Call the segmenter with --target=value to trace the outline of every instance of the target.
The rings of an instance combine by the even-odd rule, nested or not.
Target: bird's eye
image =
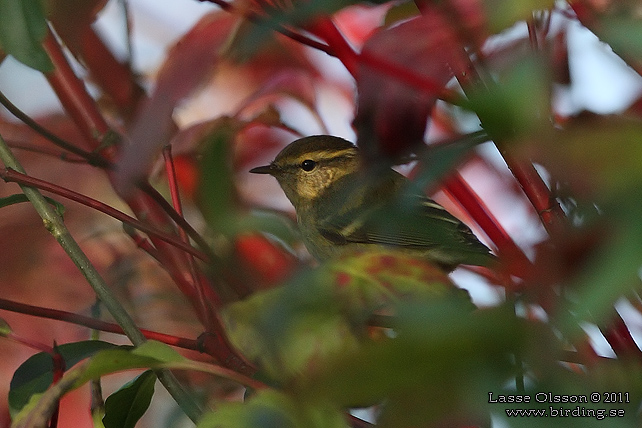
[[[309,172],[313,170],[316,166],[318,164],[314,161],[309,159],[305,160],[300,164],[300,166],[304,171]]]

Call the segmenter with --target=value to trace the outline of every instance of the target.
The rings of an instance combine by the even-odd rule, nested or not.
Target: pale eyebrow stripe
[[[310,158],[315,158],[320,161],[343,157],[351,157],[356,155],[354,148],[349,148],[339,151],[334,151],[322,150],[316,151],[311,153],[306,156],[301,156],[299,160],[304,160]]]

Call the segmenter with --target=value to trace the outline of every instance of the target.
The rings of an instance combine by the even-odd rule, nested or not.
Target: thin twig
[[[274,30],[291,39],[302,44],[326,53],[331,56],[336,56],[335,52],[328,45],[321,43],[306,36],[286,28],[279,24],[278,24],[273,27]],[[255,12],[248,10],[242,11],[236,7],[234,5],[223,0],[199,0],[197,1],[212,3],[218,5],[223,10],[230,13],[242,16],[249,21],[255,24],[259,24],[265,20]]]
[[[209,260],[207,255],[188,244],[182,241],[175,236],[162,231],[151,225],[140,221],[112,207],[97,200],[49,182],[20,173],[10,168],[0,170],[0,178],[8,182],[15,182],[21,185],[25,185],[47,191],[74,201],[104,213],[128,225],[173,245],[205,261]]]
[[[133,320],[111,291],[99,273],[67,229],[61,218],[37,189],[21,184],[21,189],[31,202],[37,212],[41,217],[46,228],[55,238],[84,276],[94,291],[134,345],[139,345],[145,342],[145,337],[138,328]],[[200,418],[202,411],[188,394],[170,371],[166,370],[158,370],[157,375],[163,384],[187,415],[195,422]],[[6,167],[26,175],[26,173],[1,136],[0,138],[0,158]]]
[[[497,248],[499,258],[515,265],[518,270],[513,273],[517,275],[525,273],[526,268],[533,265],[521,249],[517,245],[466,182],[459,173],[454,173],[444,184],[444,191],[451,195],[466,209],[473,219],[480,227]]]
[[[55,320],[69,323],[108,333],[120,334],[124,334],[123,329],[119,325],[82,315],[65,311],[35,306],[0,298],[0,309],[22,314]],[[184,349],[195,350],[199,350],[198,342],[194,339],[184,338],[144,329],[139,329],[147,339],[151,339]]]
[[[165,161],[165,167],[173,206],[177,214],[184,218],[182,208],[179,192],[175,166],[171,150],[171,145],[168,145],[163,148],[163,154]],[[204,284],[199,274],[193,257],[188,257],[188,263],[193,282],[197,293],[197,299],[200,303],[199,312],[203,314],[204,318],[204,323],[208,326],[212,324],[212,315],[207,303],[205,288],[206,284]],[[184,243],[189,243],[189,239],[185,230],[181,228],[178,232],[181,239]]]
[[[18,142],[7,139],[6,141],[9,147],[16,149],[44,155],[56,158],[68,163],[83,164],[89,164],[86,159],[73,155],[64,151],[59,151],[54,148],[38,146],[39,145]]]
[[[138,184],[139,188],[153,200],[176,224],[188,234],[205,254],[207,255],[210,260],[216,260],[216,256],[206,241],[187,221],[182,215],[178,213],[170,203],[153,187],[147,182]]]
[[[86,160],[91,164],[98,166],[105,167],[109,164],[103,157],[95,153],[89,152],[74,145],[59,137],[42,126],[35,121],[16,106],[0,91],[0,103],[14,116],[36,132],[57,146]]]

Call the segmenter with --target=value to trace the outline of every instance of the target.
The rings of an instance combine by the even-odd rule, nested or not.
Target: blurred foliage
[[[559,117],[552,102],[560,49],[566,50],[564,38],[551,35],[550,14],[570,15],[572,7],[581,23],[592,29],[634,68],[640,63],[642,24],[632,5],[580,1],[567,4],[540,0],[513,2],[496,0],[395,2],[381,14],[383,25],[371,31],[359,47],[372,59],[355,74],[355,127],[359,141],[372,157],[416,156],[415,183],[428,189],[464,159],[477,156],[476,145],[492,139],[517,177],[519,162],[538,165],[546,177],[544,194],[534,195],[553,206],[562,201],[571,220],[550,228],[548,236],[534,248],[533,265],[518,271],[507,261],[494,272],[482,271],[505,299],[494,307],[475,308],[468,294],[435,266],[393,250],[358,252],[318,265],[297,258],[299,238],[286,215],[255,211],[243,194],[237,175],[301,132],[282,117],[280,101],[292,100],[324,128],[317,106],[317,88],[331,81],[300,50],[277,54],[274,46],[289,46],[273,30],[304,29],[323,39],[318,22],[349,7],[387,3],[315,0],[289,3],[250,1],[238,6],[251,20],[218,12],[206,15],[170,51],[151,96],[129,128],[134,143],[125,146],[121,168],[125,181],[146,176],[158,148],[170,141],[198,161],[198,186],[192,206],[207,226],[217,261],[206,267],[215,288],[222,282],[232,290],[218,309],[231,342],[258,370],[252,379],[221,366],[184,357],[166,345],[151,341],[134,350],[99,341],[75,342],[54,347],[67,368],[60,378],[49,353],[35,354],[15,370],[8,401],[16,427],[45,426],[59,398],[94,379],[128,369],[167,368],[208,373],[246,387],[245,403],[231,402],[224,393],[212,399],[214,409],[205,413],[198,427],[345,427],[355,424],[347,414],[350,408],[370,407],[381,427],[488,426],[492,416],[511,426],[639,426],[642,397],[642,353],[615,308],[623,298],[640,311],[640,268],[642,264],[642,123],[637,109],[609,117],[581,114],[576,117]],[[0,0],[0,47],[28,66],[48,73],[52,66],[41,44],[47,33],[47,16],[57,25],[72,21],[64,37],[71,49],[104,2],[86,2],[79,17],[71,19],[76,2],[69,0],[58,6],[51,2]],[[242,74],[251,92],[233,111],[188,129],[176,130],[175,109],[214,73],[243,70],[252,62],[251,73]],[[135,426],[154,394],[155,375],[148,370],[106,400],[105,426]],[[474,114],[476,132],[461,136],[466,124],[434,115],[440,98],[462,95],[457,110]],[[523,21],[529,19],[531,32],[507,44],[477,52],[492,35]],[[576,410],[580,417],[508,417],[510,409]],[[617,358],[596,356],[586,326],[598,326]],[[451,139],[424,151],[424,134],[436,122]],[[624,410],[624,415],[605,420],[581,412],[595,409]],[[541,393],[592,399],[587,403],[558,402]],[[499,396],[530,396],[529,404],[493,402]],[[0,208],[24,201],[21,196],[0,197]],[[460,87],[448,93],[426,92],[427,82],[445,91],[453,88],[455,76]],[[464,206],[473,215],[485,207]],[[228,63],[228,59],[249,61],[243,65]],[[1,334],[14,339],[7,325]],[[491,241],[510,238],[490,234]],[[530,183],[518,182],[528,192]],[[196,278],[201,266],[192,266]]]
[[[42,1],[38,0],[3,0],[0,4],[0,48],[28,66],[44,72],[53,70],[53,65],[42,45],[48,31],[47,23],[45,18]]]

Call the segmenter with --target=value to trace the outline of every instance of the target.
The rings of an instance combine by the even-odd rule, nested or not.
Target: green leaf
[[[420,12],[415,2],[411,1],[403,1],[403,2],[394,4],[387,12],[384,21],[384,25],[388,26],[404,20],[418,16]]]
[[[107,398],[105,402],[105,415],[102,420],[106,428],[133,428],[149,407],[154,391],[154,387],[157,377],[152,371],[148,370],[143,373],[114,393]]]
[[[152,341],[147,342],[136,349],[126,349],[122,347],[115,349],[107,349],[97,353],[87,360],[75,366],[66,372],[58,382],[50,387],[38,397],[31,395],[24,400],[30,403],[29,407],[23,406],[22,411],[14,416],[15,428],[24,428],[34,426],[32,421],[37,420],[40,426],[45,424],[54,408],[54,403],[71,390],[78,388],[93,379],[97,379],[105,375],[126,370],[144,368],[158,369],[162,368],[199,371],[230,379],[257,389],[261,388],[263,385],[233,371],[220,366],[191,361],[181,357],[166,345]]]
[[[145,357],[150,357],[160,362],[167,363],[181,362],[186,361],[186,358],[184,357],[174,349],[167,345],[156,341],[150,340],[137,347],[132,350],[132,354]]]
[[[229,306],[224,313],[231,339],[246,357],[257,362],[270,378],[284,380],[313,368],[312,361],[321,362],[330,355],[343,352],[357,345],[357,340],[347,319],[340,315],[337,302],[333,300],[330,287],[323,287],[322,283],[309,272],[299,276],[298,280],[281,288],[258,293],[247,299]]]
[[[428,300],[456,300],[471,310],[473,306],[467,292],[453,286],[446,275],[428,262],[413,258],[401,252],[392,250],[381,250],[352,254],[326,264],[315,270],[304,272],[283,287],[255,294],[249,298],[228,306],[223,314],[232,341],[249,359],[255,361],[271,379],[286,381],[302,374],[309,375],[321,368],[335,357],[354,351],[367,336],[367,321],[378,311],[394,312],[396,307],[402,302],[415,299]]]
[[[600,38],[611,46],[615,52],[627,59],[635,58],[639,60],[642,56],[642,23],[639,16],[635,12],[635,8],[625,13],[603,17],[597,23],[593,29]]]
[[[5,197],[0,198],[0,208],[20,203],[30,202],[29,201],[25,194],[16,194]],[[64,217],[65,210],[66,210],[65,206],[61,203],[52,198],[44,196],[45,198],[55,209],[57,213],[60,217]]]
[[[9,400],[10,410],[13,416],[22,409],[29,401],[32,396],[43,392],[53,383],[53,364],[51,355],[42,352],[32,356],[28,359],[16,370],[10,383]],[[117,345],[101,341],[84,341],[60,345],[57,348],[65,362],[65,366],[69,368],[76,364],[80,361],[102,350],[115,348]]]
[[[522,59],[499,78],[497,83],[486,88],[474,88],[467,92],[472,110],[476,113],[480,120],[482,128],[495,140],[505,141],[526,134],[537,132],[548,128],[550,113],[550,77],[544,61],[536,55],[531,55]]]
[[[26,65],[43,72],[53,71],[54,66],[41,44],[47,35],[48,29],[44,14],[42,2],[38,0],[0,0],[0,45],[4,51]]]
[[[470,313],[467,307],[456,302],[430,300],[399,305],[395,330],[396,337],[366,343],[353,352],[339,356],[319,374],[301,380],[298,395],[332,402],[341,407],[367,406],[384,402],[379,427],[436,426],[451,414],[458,414],[462,426],[474,419],[482,399],[490,388],[497,388],[508,380],[512,372],[511,354],[520,349],[524,336],[523,328],[509,308],[496,308]]]
[[[122,349],[110,349],[101,352],[93,356],[82,369],[80,375],[72,387],[76,388],[91,380],[96,379],[109,374],[125,370],[144,368],[155,368],[161,365],[160,361],[150,356],[136,354],[130,350]]]
[[[261,390],[245,404],[237,403],[227,403],[218,407],[216,411],[205,414],[196,428],[295,428],[299,427],[318,428],[348,428],[343,414],[337,407],[321,402],[306,402],[284,393],[272,390]]]
[[[559,314],[554,323],[559,326],[563,334],[570,338],[584,336],[583,331],[579,329],[578,322],[585,321],[601,324],[608,322],[612,315],[615,304],[620,297],[627,295],[639,285],[640,281],[639,275],[642,256],[642,249],[639,244],[642,240],[642,224],[640,220],[642,213],[638,210],[629,212],[635,216],[628,221],[617,225],[617,221],[612,221],[613,235],[599,250],[577,277],[570,281],[567,304]]]
[[[603,209],[609,210],[608,214],[618,214],[621,209],[616,205],[622,202],[630,201],[639,188],[639,184],[642,180],[642,146],[639,142],[642,138],[642,125],[639,121],[620,116],[595,116],[588,119],[579,118],[567,124],[562,132],[555,131],[541,132],[533,135],[536,146],[527,147],[529,154],[548,168],[559,177],[569,181],[578,195],[588,195],[592,203],[596,203]]]
[[[216,230],[223,230],[233,222],[229,221],[233,212],[234,185],[233,184],[230,151],[235,135],[238,130],[238,123],[232,119],[219,121],[218,125],[213,127],[212,131],[203,139],[202,143],[205,147],[205,151],[200,168],[201,173],[198,200],[200,206],[207,221]]]
[[[488,21],[488,25],[493,33],[499,32],[515,24],[516,22],[530,19],[535,11],[548,10],[552,9],[555,3],[554,0],[522,0],[518,1],[508,0],[484,0],[482,3],[484,7],[485,17]]]

